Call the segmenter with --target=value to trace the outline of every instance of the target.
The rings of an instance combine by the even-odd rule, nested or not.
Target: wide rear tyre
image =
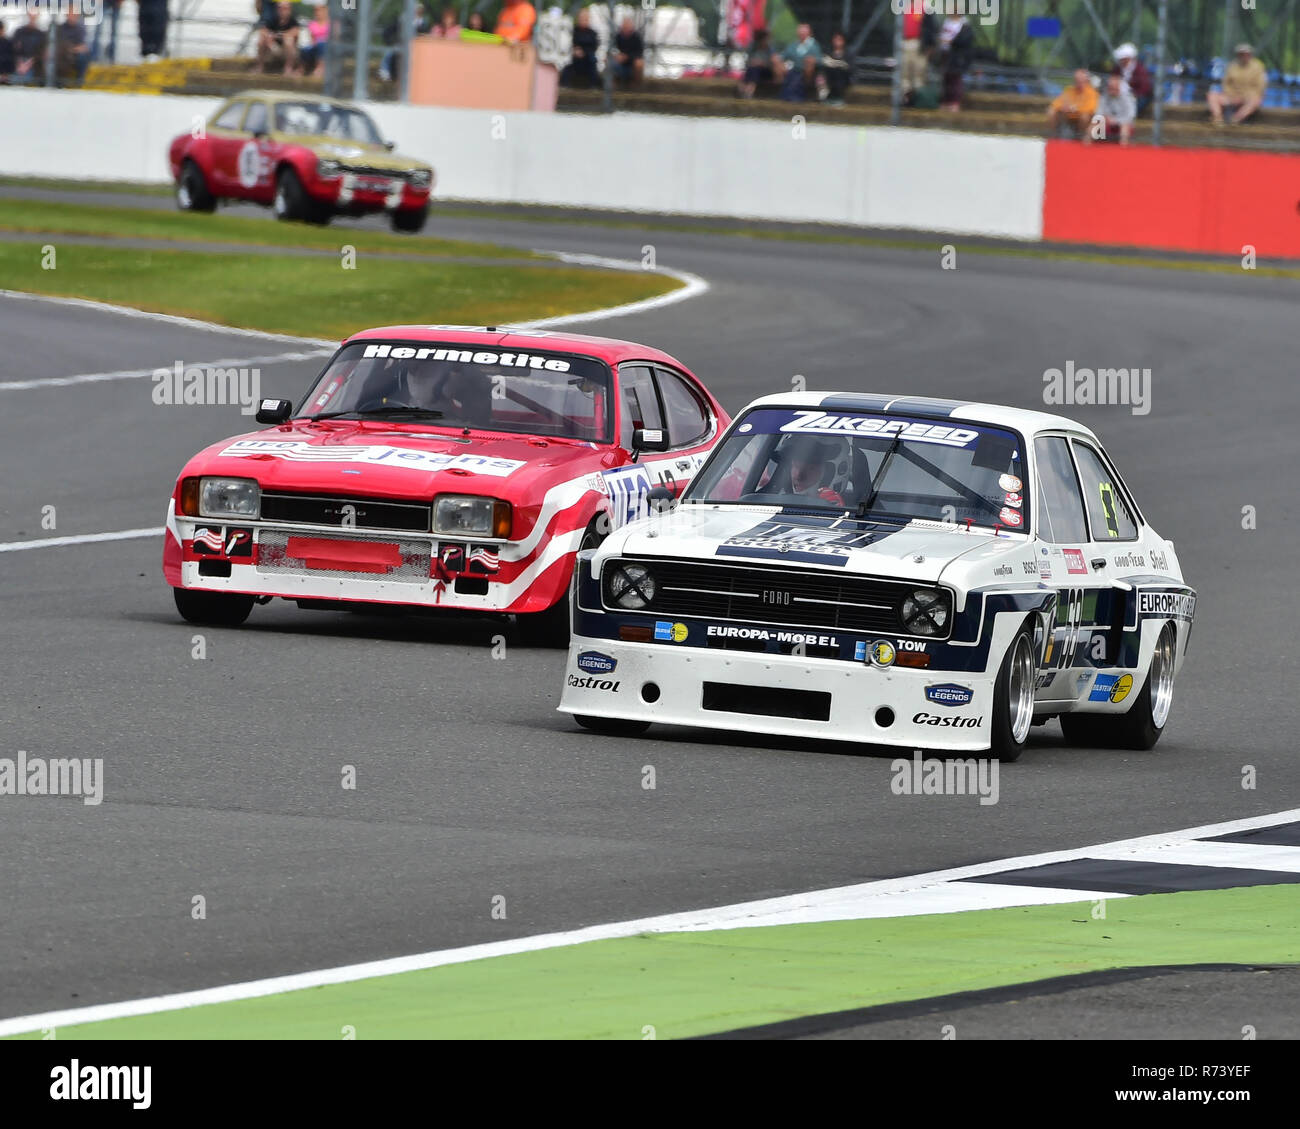
[[[640,735],[649,729],[651,722],[622,719],[615,719],[574,714],[573,716],[578,725],[588,730],[605,735],[623,737]]]
[[[418,208],[402,209],[395,209],[391,214],[390,223],[393,230],[399,232],[418,233],[423,229],[426,223],[429,211],[428,204]]]
[[[202,171],[192,159],[185,159],[176,186],[176,202],[179,210],[204,213],[211,213],[216,208],[216,199],[211,195]]]
[[[1024,751],[1033,722],[1034,690],[1037,662],[1032,629],[1025,625],[1014,638],[1001,664],[995,684],[990,737],[990,756],[1001,761],[1015,762]]]
[[[186,621],[196,625],[233,627],[241,625],[248,617],[255,601],[254,596],[174,588],[173,593],[177,610]]]
[[[1064,714],[1060,720],[1067,743],[1086,747],[1121,748],[1141,751],[1153,748],[1162,735],[1171,710],[1175,662],[1176,635],[1172,624],[1166,622],[1158,638],[1145,683],[1127,712],[1122,715]]]

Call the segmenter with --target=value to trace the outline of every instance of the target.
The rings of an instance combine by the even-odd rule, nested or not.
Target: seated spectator
[[[781,98],[786,101],[802,101],[809,97],[815,88],[816,71],[822,56],[821,48],[813,36],[809,23],[800,23],[797,29],[795,42],[789,45],[776,61],[776,78],[782,83]]]
[[[476,11],[470,14],[467,21],[467,30],[478,32],[485,32],[484,18],[480,12]]]
[[[590,27],[590,11],[584,7],[576,14],[572,37],[572,57],[561,73],[560,82],[562,86],[588,88],[598,84],[597,54],[599,43],[597,33]]]
[[[1092,140],[1118,141],[1122,146],[1130,143],[1137,114],[1136,99],[1121,77],[1112,74],[1107,80],[1104,91],[1099,98],[1092,125],[1083,135],[1085,145]]]
[[[45,80],[45,58],[47,35],[38,25],[39,13],[34,9],[29,11],[27,24],[19,28],[12,37],[15,65],[12,83],[42,85]]]
[[[330,33],[330,24],[328,6],[324,4],[317,4],[314,9],[312,18],[307,25],[307,32],[310,38],[310,44],[300,48],[300,54],[302,74],[309,75],[313,73],[317,65],[323,60]]]
[[[15,67],[15,56],[12,41],[6,34],[4,23],[0,20],[0,84],[9,84],[14,73]]]
[[[532,4],[525,0],[507,0],[497,19],[495,33],[508,43],[521,43],[531,40],[536,20],[536,12]]]
[[[1234,111],[1229,120],[1236,125],[1244,122],[1257,112],[1262,103],[1268,82],[1266,70],[1261,61],[1254,57],[1251,45],[1247,43],[1239,43],[1236,48],[1234,61],[1228,66],[1223,79],[1221,92],[1211,91],[1207,94],[1207,101],[1214,125],[1224,125],[1224,110]]]
[[[443,9],[439,21],[433,28],[431,33],[434,38],[459,39],[461,30],[454,8],[448,7]]]
[[[69,9],[62,24],[58,28],[56,42],[57,64],[56,70],[61,84],[71,81],[78,85],[82,83],[90,61],[90,48],[85,27],[77,10]]]
[[[1114,52],[1115,63],[1110,74],[1119,76],[1124,80],[1135,99],[1138,116],[1142,115],[1152,101],[1154,86],[1151,74],[1139,58],[1136,46],[1131,43],[1123,43]]]
[[[1097,111],[1098,95],[1092,83],[1090,72],[1081,68],[1075,71],[1073,84],[1062,91],[1052,103],[1048,111],[1048,123],[1058,137],[1080,137],[1084,135]]]
[[[842,106],[852,78],[852,63],[847,54],[846,38],[842,32],[837,31],[832,35],[830,51],[822,56],[818,69],[817,86],[819,97],[824,98],[829,105]]]
[[[294,14],[291,4],[281,0],[273,6],[264,4],[264,20],[258,34],[257,55],[262,71],[269,74],[276,65],[287,74],[301,74],[298,55],[298,36],[301,25]]]
[[[943,77],[942,108],[953,112],[960,111],[964,95],[964,76],[972,61],[974,38],[974,30],[965,15],[945,18],[938,34],[939,68]]]
[[[615,79],[624,85],[642,80],[644,70],[644,42],[631,17],[625,17],[615,38],[613,61]]]
[[[767,87],[773,85],[775,78],[774,54],[770,41],[770,33],[766,28],[756,29],[753,45],[747,57],[744,74],[738,88],[739,95],[744,98],[752,98],[760,86]]]

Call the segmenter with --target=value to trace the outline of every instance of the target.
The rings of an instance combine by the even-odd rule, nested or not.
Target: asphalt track
[[[897,797],[889,791],[890,752],[660,729],[638,739],[612,741],[579,731],[555,710],[564,657],[516,644],[513,633],[492,622],[395,618],[257,608],[244,630],[207,630],[207,660],[191,658],[194,629],[178,621],[160,571],[160,539],[0,552],[0,755],[103,757],[107,791],[97,808],[73,799],[3,797],[0,822],[0,1016],[147,996],[378,958],[884,878],[1251,816],[1297,806],[1295,563],[1300,557],[1294,479],[1300,388],[1293,375],[1299,283],[1242,276],[966,254],[960,239],[936,239],[932,252],[492,218],[435,220],[434,234],[636,259],[652,244],[658,264],[700,274],[713,288],[695,301],[601,323],[592,330],[665,347],[701,375],[732,410],[803,375],[808,387],[961,397],[1042,408],[1043,370],[1083,366],[1151,367],[1153,408],[1077,407],[1068,411],[1098,430],[1134,489],[1148,519],[1177,544],[1187,578],[1201,593],[1191,650],[1163,742],[1151,753],[1066,749],[1053,723],[1001,777],[1001,802],[981,807],[975,797]],[[155,407],[147,378],[0,391],[0,543],[160,526],[175,473],[192,451],[249,425],[234,407]],[[1,382],[272,355],[296,348],[285,344],[0,296]],[[319,360],[262,365],[262,393],[296,397],[319,368]],[[1213,992],[1187,1003],[1190,1037],[1220,1004]],[[1088,1031],[1125,1035],[1122,1008]],[[1089,1008],[1087,994],[1050,997],[1057,1008]],[[940,269],[939,243],[957,246],[957,270]],[[339,787],[343,765],[356,765],[358,789]],[[41,529],[42,506],[56,506],[56,530]],[[1258,528],[1242,530],[1242,506],[1255,506]],[[655,767],[657,788],[641,788],[643,765]],[[505,659],[492,659],[492,638],[507,639]],[[505,896],[504,920],[492,917],[493,896]],[[196,895],[206,899],[206,919],[193,920]]]

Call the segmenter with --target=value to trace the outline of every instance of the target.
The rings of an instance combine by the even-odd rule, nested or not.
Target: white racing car
[[[1184,583],[1173,546],[1153,531],[1092,431],[1068,419],[1031,411],[945,400],[860,394],[803,393],[760,398],[739,415],[678,504],[664,494],[663,511],[625,526],[580,558],[574,579],[574,626],[560,708],[589,730],[640,733],[653,722],[956,751],[988,750],[1005,761],[1020,756],[1033,725],[1058,716],[1071,743],[1151,748],[1166,725],[1195,610],[1195,592]]]

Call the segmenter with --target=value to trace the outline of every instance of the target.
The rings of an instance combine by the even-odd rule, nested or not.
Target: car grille
[[[412,177],[410,171],[383,169],[365,166],[343,165],[342,170],[347,173],[359,176],[380,178],[392,180],[405,181]]]
[[[856,632],[905,635],[900,614],[901,601],[916,585],[862,577],[776,568],[744,567],[638,557],[637,562],[649,566],[658,585],[655,598],[643,613],[667,617],[692,617],[802,627],[823,627]],[[614,560],[606,563],[602,588],[604,607],[621,612],[610,598],[608,586],[614,568],[621,562]]]
[[[342,526],[349,513],[344,507],[351,506],[352,523],[346,528],[395,530],[430,532],[432,519],[431,504],[387,501],[359,498],[263,493],[261,503],[262,520],[290,523]]]
[[[431,544],[427,541],[414,541],[379,538],[310,535],[304,536],[283,531],[263,529],[258,540],[257,572],[264,574],[309,576],[410,583],[428,583],[431,571]],[[356,543],[396,547],[395,562],[390,566],[350,569],[344,566],[312,566],[304,557],[289,555],[290,541],[300,538],[308,542],[334,542],[340,544],[339,557],[344,560],[348,555],[345,546]]]

